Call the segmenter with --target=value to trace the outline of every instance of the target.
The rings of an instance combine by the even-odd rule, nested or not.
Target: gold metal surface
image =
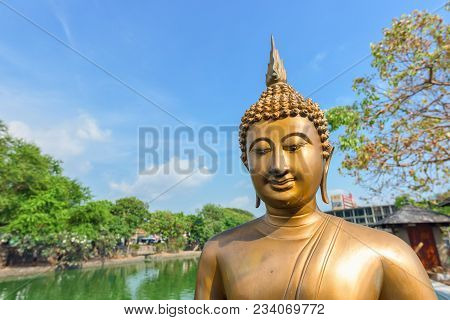
[[[325,214],[317,210],[316,193],[320,186],[323,200],[327,202],[326,179],[333,150],[328,140],[327,124],[322,111],[309,99],[305,99],[286,83],[286,73],[272,38],[271,59],[266,77],[267,89],[256,104],[252,105],[243,117],[240,129],[241,157],[250,174],[257,195],[266,206],[266,215],[215,236],[206,243],[200,259],[196,285],[195,299],[437,299],[426,272],[414,251],[402,240],[388,233],[347,222],[340,218]]]

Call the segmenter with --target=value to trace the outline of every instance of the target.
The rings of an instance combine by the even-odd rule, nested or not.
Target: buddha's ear
[[[241,155],[241,160],[243,164],[246,168],[248,172],[250,172],[248,164],[248,160],[247,155]]]
[[[322,199],[324,203],[328,204],[329,202],[327,191],[327,178],[329,167],[334,149],[334,147],[332,147],[332,148],[327,159],[326,160],[324,165],[322,177],[320,185]]]

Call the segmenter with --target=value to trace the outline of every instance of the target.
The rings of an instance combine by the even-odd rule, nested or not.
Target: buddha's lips
[[[282,185],[288,182],[293,181],[294,181],[294,178],[286,178],[288,179],[279,180],[271,179],[270,178],[269,183],[278,185]]]
[[[277,191],[283,191],[292,188],[294,185],[294,178],[286,178],[288,179],[278,180],[272,179],[268,180],[269,184],[270,184],[271,188]]]

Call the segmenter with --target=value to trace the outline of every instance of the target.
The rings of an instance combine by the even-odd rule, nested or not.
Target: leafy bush
[[[117,250],[118,246],[117,247],[118,239],[116,235],[108,234],[104,234],[102,235],[101,235],[95,240],[94,245],[96,255],[102,258],[102,259],[109,258],[113,256]]]
[[[167,251],[172,253],[176,253],[185,248],[187,243],[187,241],[185,237],[183,236],[179,236],[181,237],[169,239],[167,245]]]
[[[167,247],[165,243],[157,243],[153,246],[155,247],[155,252],[157,253],[161,253],[165,251],[166,251]]]
[[[63,232],[57,235],[53,235],[51,241],[54,245],[44,250],[44,255],[48,257],[50,261],[55,261],[59,269],[74,268],[81,267],[83,261],[87,260],[91,256],[92,250],[92,242],[85,236],[81,236],[75,233]]]

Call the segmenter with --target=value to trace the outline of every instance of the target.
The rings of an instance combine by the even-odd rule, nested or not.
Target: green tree
[[[167,249],[170,251],[177,251],[184,248],[187,242],[187,237],[190,227],[190,219],[186,217],[183,213],[173,213],[169,211],[159,211],[152,212],[148,215],[144,228],[149,233],[160,235],[167,244]]]
[[[442,206],[444,207],[439,206],[440,203],[449,198],[450,194],[450,190],[445,192],[436,194],[425,199],[417,200],[411,197],[410,195],[406,194],[401,195],[395,198],[394,204],[396,208],[400,208],[406,205],[411,205],[415,206],[430,209],[450,216],[450,206]]]
[[[148,211],[149,206],[144,202],[140,200],[135,197],[129,197],[116,200],[115,204],[111,209],[111,213],[116,217],[117,221],[117,232],[120,236],[124,238],[127,245],[130,237],[135,233],[136,229],[144,223],[144,219],[148,216],[149,212]]]
[[[90,191],[75,180],[63,176],[60,162],[47,155],[42,154],[39,148],[35,145],[13,137],[8,133],[6,125],[0,121],[0,230],[3,240],[7,242],[15,253],[21,256],[32,256],[36,259],[45,254],[47,248],[55,245],[54,238],[67,228],[70,210],[75,206],[79,206],[90,198]]]
[[[8,134],[6,125],[0,121],[0,227],[14,220],[19,216],[33,212],[47,214],[53,210],[61,210],[82,203],[90,198],[90,191],[78,182],[62,175],[61,163],[47,155],[43,155],[39,148],[35,145],[13,137]]]
[[[371,45],[372,65],[376,72],[370,75],[355,79],[353,87],[360,99],[353,105],[336,107],[328,110],[326,115],[332,131],[343,129],[336,143],[345,156],[340,171],[355,177],[357,182],[367,187],[375,193],[390,191],[404,191],[414,196],[425,195],[437,187],[447,184],[449,179],[449,111],[448,88],[450,84],[449,61],[449,34],[450,28],[440,16],[424,12],[415,11],[408,15],[404,15],[399,19],[394,19],[390,28],[384,29],[383,38],[380,42]]]
[[[89,190],[78,182],[63,175],[61,162],[41,153],[40,149],[35,145],[13,137],[8,133],[6,125],[0,121],[0,232],[2,242],[8,243],[10,249],[20,256],[25,257],[32,256],[37,259],[47,257],[60,266],[67,267],[76,265],[88,257],[95,256],[107,257],[114,253],[121,238],[128,239],[138,226],[142,224],[148,212],[148,205],[134,197],[119,199],[114,204],[107,200],[89,201],[91,197]]]
[[[206,204],[198,213],[191,218],[191,229],[190,233],[192,240],[198,243],[201,247],[213,236],[226,230],[237,226],[253,219],[253,215],[247,211],[239,209],[229,208],[225,208],[212,204]]]
[[[104,200],[99,200],[97,201],[91,201],[81,206],[74,207],[70,211],[68,219],[68,227],[69,231],[85,236],[92,241],[96,241],[102,234],[107,234],[111,233],[112,226],[114,226],[114,218],[111,212],[113,205],[110,201]],[[116,238],[120,238],[118,234]]]
[[[224,208],[232,211],[233,211],[242,215],[248,216],[249,218],[253,219],[254,217],[253,213],[250,212],[246,210],[238,208]]]
[[[97,201],[91,201],[81,206],[73,207],[70,211],[67,225],[65,229],[72,234],[76,235],[75,239],[72,243],[72,252],[80,255],[84,242],[78,239],[87,239],[91,246],[90,256],[98,256],[103,259],[111,256],[118,250],[118,244],[123,236],[123,221],[112,213],[115,206],[112,202],[105,200],[99,200]]]

